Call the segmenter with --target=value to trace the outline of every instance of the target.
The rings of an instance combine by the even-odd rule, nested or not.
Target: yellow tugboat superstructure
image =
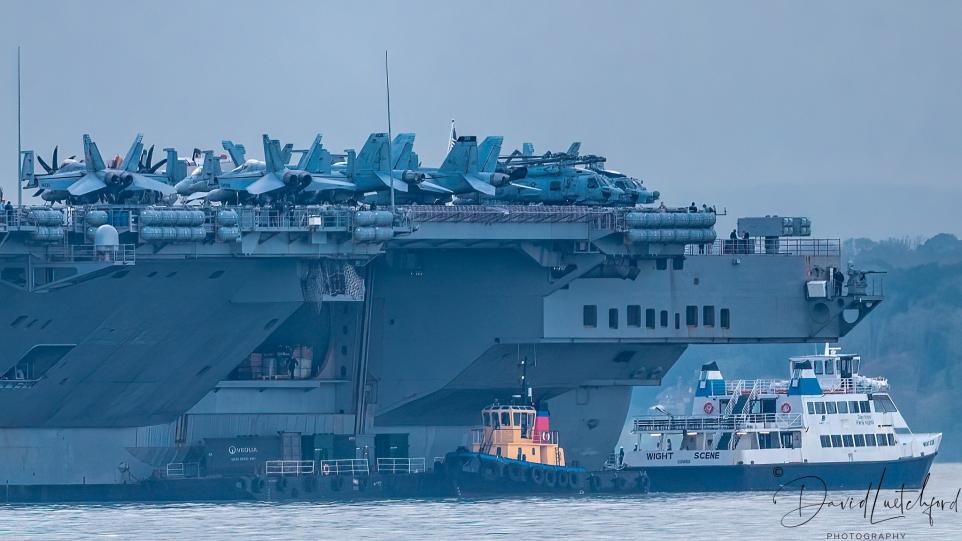
[[[502,405],[496,402],[482,410],[482,426],[472,430],[471,452],[538,464],[554,466],[565,466],[564,450],[559,444],[558,432],[549,429],[547,412],[528,405]]]

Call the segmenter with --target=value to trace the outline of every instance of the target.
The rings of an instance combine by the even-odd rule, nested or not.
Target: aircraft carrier
[[[352,443],[349,452],[374,456],[376,446],[403,447],[405,456],[436,457],[462,444],[480,409],[494,397],[509,397],[516,389],[518,361],[526,358],[530,376],[550,406],[571,460],[595,468],[610,453],[622,429],[633,386],[656,385],[689,344],[831,342],[848,333],[882,298],[876,291],[860,291],[836,297],[822,290],[825,271],[840,266],[839,241],[791,236],[689,243],[691,232],[713,231],[714,214],[647,209],[558,206],[399,206],[394,213],[337,207],[149,207],[94,205],[14,209],[0,223],[0,480],[8,484],[122,483],[200,459],[208,447],[245,436],[280,438],[280,454],[290,458],[344,454],[340,438]],[[110,224],[118,235],[92,238],[89,229]]]

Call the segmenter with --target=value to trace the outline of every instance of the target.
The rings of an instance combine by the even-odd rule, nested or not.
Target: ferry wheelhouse
[[[939,449],[942,433],[913,433],[891,398],[887,379],[863,377],[860,357],[827,346],[823,354],[790,358],[790,379],[725,380],[715,362],[702,365],[690,415],[676,416],[657,406],[661,414],[638,417],[632,421],[633,448],[621,449],[609,466],[614,469],[644,470],[653,491],[722,490],[764,490],[776,488],[801,476],[817,476],[831,489],[865,489],[870,486],[920,487]]]

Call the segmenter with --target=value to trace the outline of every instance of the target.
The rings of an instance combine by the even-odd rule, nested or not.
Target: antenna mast
[[[17,51],[17,131],[18,153],[16,164],[18,168],[18,172],[16,177],[17,181],[17,186],[18,208],[22,207],[22,183],[20,177],[20,168],[22,157],[21,122],[21,46],[18,44]]]
[[[394,168],[392,152],[393,138],[391,124],[390,93],[389,77],[388,54],[388,50],[385,50],[385,76],[387,104],[387,119],[388,135],[389,139],[388,144],[388,149],[390,188],[390,201],[392,216],[395,212],[395,196],[393,170]]]

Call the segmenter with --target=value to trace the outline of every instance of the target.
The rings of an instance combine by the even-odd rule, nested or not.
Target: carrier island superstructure
[[[839,296],[828,284],[840,264],[839,241],[798,236],[799,220],[775,218],[776,232],[746,240],[715,240],[715,214],[677,209],[494,205],[398,206],[394,212],[327,205],[286,207],[81,205],[14,209],[3,214],[0,231],[0,481],[11,485],[125,483],[206,460],[209,468],[277,455],[292,459],[390,456],[436,457],[462,445],[482,406],[515,393],[518,361],[524,359],[562,434],[569,463],[597,469],[612,449],[623,428],[633,386],[656,385],[689,344],[832,342],[850,331],[882,298],[872,287],[852,287]]]

